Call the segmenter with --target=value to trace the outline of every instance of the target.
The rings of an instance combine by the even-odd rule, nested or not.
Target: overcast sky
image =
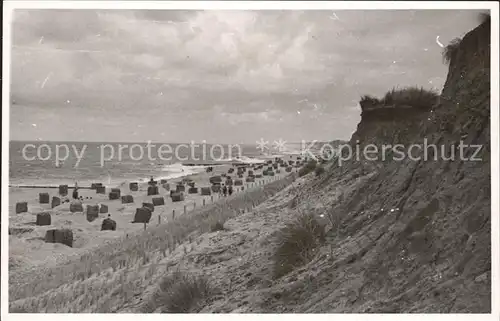
[[[436,35],[444,45],[478,25],[477,12],[436,10],[404,11],[178,11],[159,10],[137,11],[109,10],[16,10],[13,24],[11,82],[11,96],[15,103],[11,107],[11,139],[22,140],[126,141],[187,142],[191,140],[226,143],[253,143],[260,138],[285,141],[349,139],[359,120],[358,98],[364,94],[382,95],[394,86],[417,85],[441,90],[447,70],[441,59],[441,49],[436,42]]]

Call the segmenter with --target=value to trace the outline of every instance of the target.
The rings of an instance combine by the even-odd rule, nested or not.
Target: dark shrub
[[[204,277],[191,275],[183,272],[175,272],[170,275],[164,277],[159,286],[159,292],[156,299],[158,304],[162,306],[162,312],[169,313],[193,313],[198,312],[202,308],[205,301],[212,295],[213,291],[208,281]]]
[[[315,173],[316,177],[317,177],[323,174],[324,172],[325,174],[325,168],[322,166],[317,166],[315,169]]]
[[[367,108],[373,107],[379,105],[380,103],[380,101],[375,97],[369,95],[365,95],[361,97],[359,104],[360,105],[362,110],[364,110]]]
[[[444,47],[442,52],[443,60],[446,64],[449,64],[456,56],[459,50],[460,42],[461,44],[461,39],[459,38],[455,38],[445,47]]]
[[[409,106],[420,109],[429,109],[437,102],[439,98],[439,94],[433,90],[424,89],[423,87],[410,86],[400,89],[393,88],[393,89],[387,92],[381,102],[385,106]]]
[[[301,177],[310,173],[314,171],[317,165],[317,161],[313,159],[308,162],[298,171],[299,177]]]

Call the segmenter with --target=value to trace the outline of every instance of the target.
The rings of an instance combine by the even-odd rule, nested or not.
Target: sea
[[[207,166],[214,166],[238,162],[257,163],[282,154],[274,154],[264,153],[255,145],[234,145],[200,144],[191,146],[187,144],[175,143],[124,143],[76,142],[10,141],[9,152],[9,186],[46,186],[64,184],[73,185],[76,181],[79,186],[90,186],[91,183],[100,182],[107,186],[119,185],[127,181],[147,181],[152,177],[156,179],[172,179],[194,174],[205,171]]]

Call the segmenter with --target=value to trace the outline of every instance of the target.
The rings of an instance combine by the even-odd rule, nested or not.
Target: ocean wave
[[[265,163],[265,160],[257,158],[255,158],[244,156],[239,156],[241,157],[229,158],[219,159],[218,162],[223,163],[233,163],[250,164],[254,164]]]
[[[284,154],[270,154],[268,155],[264,155],[261,157],[267,160],[270,159],[281,158],[285,156]]]
[[[168,174],[158,176],[153,178],[156,180],[167,179],[173,179],[193,175],[201,173],[206,170],[207,166],[202,165],[186,166],[181,163],[177,163],[173,164],[164,166],[161,170],[163,172],[168,172]]]
[[[234,160],[237,162],[239,162],[249,164],[255,164],[264,163],[266,162],[262,159],[256,158],[251,158],[246,156],[242,156],[237,159]]]

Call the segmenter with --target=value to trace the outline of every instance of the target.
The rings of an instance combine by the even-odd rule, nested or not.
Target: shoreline
[[[12,273],[40,266],[44,267],[57,266],[61,257],[71,257],[121,238],[144,230],[144,224],[132,223],[136,208],[142,207],[141,203],[152,203],[152,197],[164,197],[165,204],[161,206],[155,206],[149,225],[154,226],[168,222],[176,218],[221,201],[226,197],[213,193],[209,196],[202,196],[199,191],[195,194],[185,193],[185,201],[172,202],[167,191],[158,183],[159,195],[147,196],[148,179],[142,181],[133,180],[138,183],[138,191],[129,191],[129,180],[116,185],[121,191],[121,196],[130,195],[134,198],[131,204],[122,204],[121,200],[108,200],[108,193],[110,187],[106,186],[106,194],[98,194],[90,188],[80,187],[80,194],[84,211],[73,213],[69,210],[70,202],[63,203],[55,208],[51,208],[50,204],[39,204],[39,193],[49,193],[49,197],[58,196],[58,191],[37,186],[31,188],[9,187],[9,230],[13,232],[9,237],[9,260]],[[179,173],[174,177],[170,177],[167,182],[174,190],[176,183],[186,178],[190,178],[198,188],[212,186],[209,182],[210,177],[227,173],[231,165],[219,165],[214,167],[213,171],[207,173],[204,167],[198,172]],[[296,171],[288,172],[281,168],[281,172],[274,177],[264,176],[253,183],[246,182],[247,173],[241,178],[237,178],[236,171],[232,174],[233,180],[238,179],[243,180],[243,186],[234,186],[234,196],[251,191],[283,178]],[[45,243],[44,237],[47,230],[55,228],[69,228],[76,232],[74,239],[73,247],[68,247],[61,244]],[[103,204],[108,206],[108,213],[100,214],[96,221],[88,222],[86,218],[86,206]],[[35,223],[37,213],[50,212],[52,219],[51,225],[38,227]],[[117,231],[100,231],[102,220],[109,215],[117,224]],[[16,203],[23,201],[28,202],[28,212],[15,214]],[[255,173],[260,175],[260,170]],[[64,199],[70,199],[67,195]]]
[[[121,179],[111,179],[111,170],[107,174],[103,174],[99,177],[89,178],[84,177],[74,178],[72,173],[68,172],[69,178],[35,178],[9,177],[9,188],[57,188],[61,185],[68,185],[68,189],[73,189],[75,181],[78,183],[80,189],[90,189],[91,184],[95,183],[99,183],[108,188],[113,188],[118,187],[125,182],[136,182],[140,183],[149,181],[152,176],[156,180],[167,179],[165,180],[177,179],[205,172],[207,167],[236,166],[244,166],[249,167],[261,165],[265,165],[269,159],[274,159],[278,155],[273,155],[273,158],[264,158],[243,157],[240,159],[234,159],[207,161],[202,163],[194,162],[178,162],[171,164],[157,164],[158,167],[151,169],[152,175],[142,173],[135,175],[132,173],[125,172],[121,174],[125,176]],[[293,155],[282,155],[281,158],[287,158],[291,159]],[[115,177],[120,175],[119,173],[115,173]],[[17,183],[10,183],[13,181]]]
[[[240,166],[249,168],[255,166],[266,165],[268,161],[277,158],[288,160],[301,156],[300,154],[284,153],[286,154],[266,155],[259,155],[259,158],[255,158],[245,157],[241,159],[207,162],[202,163],[182,162],[178,162],[173,164],[165,165],[162,170],[152,175],[154,180],[167,180],[181,179],[187,177],[204,173],[208,167],[236,167]],[[102,179],[84,179],[77,180],[80,189],[91,189],[91,183],[100,183],[107,188],[117,188],[125,183],[136,182],[140,184],[144,183],[150,180],[151,176],[145,175],[132,178],[125,178],[119,181],[104,183]],[[68,185],[68,189],[74,189],[74,184],[75,180],[70,181],[63,180],[59,183],[54,183],[54,179],[49,178],[47,183],[31,183],[35,179],[26,179],[29,183],[8,184],[8,188],[18,188],[22,189],[27,188],[56,189],[61,185]],[[169,172],[170,173],[162,176],[161,171]],[[16,180],[22,181],[22,179],[16,178]],[[39,181],[45,179],[36,179]],[[80,182],[84,182],[82,185]]]
[[[243,214],[238,209],[248,212],[264,203],[274,195],[294,182],[297,177],[297,173],[293,172],[268,180],[266,184],[258,184],[242,193],[235,193],[232,197],[222,198],[217,201],[180,216],[177,220],[172,220],[150,227],[146,230],[139,230],[127,236],[123,235],[94,247],[74,252],[70,255],[54,254],[59,256],[59,260],[36,265],[21,265],[14,269],[10,267],[11,261],[9,255],[9,290],[10,296],[9,305],[11,309],[17,302],[21,302],[33,295],[37,295],[81,277],[82,273],[86,275],[99,275],[111,268],[114,270],[125,260],[127,266],[143,260],[145,256],[149,258],[167,252],[173,255],[172,251],[193,235],[204,234],[211,229],[206,225],[221,219],[226,220]],[[59,252],[64,247],[58,247]]]
[[[78,189],[92,189],[90,185],[93,183],[102,183],[102,186],[109,188],[114,188],[118,187],[124,183],[135,182],[141,184],[150,180],[151,176],[143,176],[141,177],[129,178],[125,178],[119,182],[108,183],[106,184],[96,179],[96,180],[83,179],[78,181],[88,182],[93,181],[88,186],[79,184]],[[178,172],[171,169],[170,174],[163,175],[159,174],[153,175],[154,180],[163,180],[161,179],[170,180],[177,179],[199,174],[205,172],[207,166],[200,166],[198,171],[189,170],[188,172]],[[68,183],[62,182],[59,184],[54,183],[38,184],[22,184],[24,183],[16,184],[9,184],[8,187],[11,188],[38,188],[57,189],[61,185],[68,185],[68,189],[74,189],[74,180],[72,183]],[[167,172],[170,170],[164,170]]]

